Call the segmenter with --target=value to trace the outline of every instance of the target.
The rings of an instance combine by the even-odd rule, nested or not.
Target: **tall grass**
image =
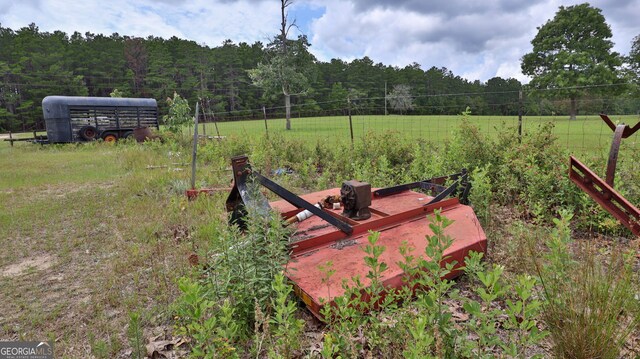
[[[613,248],[608,255],[600,255],[593,245],[576,243],[571,240],[568,222],[571,216],[567,215],[556,221],[556,227],[547,241],[549,253],[536,264],[542,284],[542,292],[545,296],[542,319],[550,333],[554,356],[561,358],[618,358],[622,347],[631,333],[638,328],[638,304],[636,298],[635,274],[631,267],[630,257],[624,255],[618,248]]]

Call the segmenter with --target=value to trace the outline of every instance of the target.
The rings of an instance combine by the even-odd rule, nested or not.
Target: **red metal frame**
[[[628,138],[640,129],[640,122],[636,123],[632,128],[628,125],[622,124],[615,125],[611,119],[606,114],[600,114],[601,118],[614,133],[608,160],[605,181],[609,186],[613,187],[614,183],[615,173],[621,140],[624,138]]]
[[[297,230],[293,237],[291,261],[287,264],[286,273],[293,283],[295,291],[307,305],[313,314],[321,319],[321,310],[324,304],[332,303],[334,298],[343,294],[342,282],[358,276],[365,286],[370,283],[366,276],[368,270],[364,261],[365,254],[361,247],[367,244],[368,231],[377,231],[381,233],[377,244],[387,248],[380,258],[389,266],[380,279],[388,290],[397,289],[405,285],[402,280],[404,273],[398,264],[403,260],[399,248],[405,240],[414,250],[413,255],[425,258],[426,236],[433,235],[428,225],[427,215],[438,209],[442,210],[442,215],[454,221],[444,232],[455,240],[452,245],[445,253],[448,261],[456,261],[460,267],[469,251],[486,252],[486,236],[471,207],[459,203],[458,199],[453,198],[426,205],[433,197],[420,193],[407,190],[387,197],[373,197],[370,208],[372,215],[370,219],[356,222],[341,215],[341,210],[324,209],[329,214],[349,223],[353,228],[351,235],[341,231],[315,216],[297,224]],[[270,202],[271,207],[280,212],[286,218],[294,215],[301,210],[285,201]],[[329,195],[339,194],[340,188],[336,188],[300,196],[310,203],[315,203]],[[335,273],[327,284],[322,281],[325,276],[318,267],[332,261]],[[449,277],[460,275],[460,271],[454,271]]]
[[[204,188],[202,189],[189,189],[185,191],[185,194],[189,200],[193,200],[198,197],[199,194],[203,193],[208,195],[219,192],[227,192],[232,188]]]
[[[570,155],[569,178],[599,204],[616,218],[636,236],[640,236],[640,210],[630,203],[622,196],[608,183],[610,181],[604,181],[588,168],[574,157]],[[613,182],[613,176],[607,173],[607,177]]]

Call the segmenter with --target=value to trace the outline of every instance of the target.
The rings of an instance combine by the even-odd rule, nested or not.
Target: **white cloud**
[[[61,30],[70,34],[75,31],[110,34],[116,32],[124,35],[146,37],[150,35],[167,38],[175,36],[214,46],[220,45],[224,39],[231,39],[236,42],[246,41],[252,43],[256,41],[266,41],[278,29],[279,9],[273,3],[240,1],[223,3],[204,0],[182,1],[154,1],[150,0],[138,1],[117,0],[103,1],[71,1],[41,0],[33,4],[28,1],[14,4],[13,0],[0,0],[0,9],[5,9],[0,15],[2,26],[18,29],[34,22],[43,31]]]
[[[536,28],[552,18],[560,5],[570,6],[584,1],[538,0],[487,0],[483,2],[419,0],[296,0],[290,10],[301,11],[325,9],[325,12],[301,27],[307,29],[312,46],[311,51],[320,59],[326,61],[336,57],[347,61],[367,55],[375,62],[403,67],[414,62],[420,63],[425,70],[433,66],[449,68],[454,74],[473,80],[478,79],[485,81],[493,76],[513,77],[525,82],[527,78],[520,73],[520,58],[531,49],[530,42],[537,32]],[[44,31],[62,30],[70,34],[76,31],[110,34],[116,32],[125,35],[145,37],[151,35],[167,38],[175,36],[218,47],[226,38],[237,42],[267,42],[279,30],[280,10],[277,0],[111,0],[107,1],[85,0],[0,0],[0,22],[3,26],[17,29],[34,22]],[[640,0],[593,0],[592,5],[601,9],[613,31],[614,50],[624,54],[628,53],[631,41],[640,31],[637,19]]]
[[[537,32],[536,28],[552,18],[560,5],[570,6],[584,1],[561,1],[557,0],[539,1],[485,1],[482,6],[468,7],[463,6],[466,1],[452,0],[445,2],[406,0],[358,0],[346,1],[332,0],[325,3],[328,11],[313,24],[313,44],[320,58],[369,56],[375,61],[402,67],[414,62],[420,63],[424,69],[432,67],[446,67],[456,74],[472,80],[479,79],[485,81],[495,76],[512,77],[525,82],[529,79],[520,72],[520,58],[531,49],[530,42]],[[633,15],[640,7],[640,0],[618,0],[614,1],[596,0],[593,5],[603,9],[603,13],[613,30],[615,46],[614,50],[624,54],[629,51],[631,39],[640,33],[640,29]]]

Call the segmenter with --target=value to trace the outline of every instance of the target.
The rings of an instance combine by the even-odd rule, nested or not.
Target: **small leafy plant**
[[[284,274],[280,273],[275,276],[272,286],[276,296],[272,300],[272,305],[274,314],[270,322],[272,326],[274,340],[273,345],[269,350],[269,357],[278,358],[282,357],[287,358],[292,357],[294,352],[300,348],[300,339],[305,322],[296,318],[295,314],[297,310],[297,306],[295,301],[289,300],[293,291],[291,287],[286,281]]]

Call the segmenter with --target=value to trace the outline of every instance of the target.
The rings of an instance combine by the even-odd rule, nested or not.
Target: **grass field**
[[[263,136],[266,132],[282,134],[289,138],[298,138],[314,142],[318,139],[325,139],[329,141],[350,141],[351,134],[348,116],[329,116],[327,117],[312,117],[292,118],[292,130],[286,131],[284,119],[268,119],[265,127],[265,121],[258,120],[235,121],[200,124],[199,134],[242,137]],[[450,138],[462,120],[462,116],[444,115],[430,116],[414,115],[352,115],[352,124],[354,141],[359,141],[367,132],[398,131],[408,138],[418,139],[435,143],[441,143]],[[558,143],[569,150],[579,152],[608,151],[613,133],[597,115],[579,116],[576,121],[570,121],[567,116],[523,116],[522,131],[524,135],[537,129],[544,124],[553,122],[554,128],[553,132],[558,138]],[[487,136],[494,137],[503,132],[518,132],[518,116],[478,116],[472,115],[467,118],[470,123],[478,127],[481,133]],[[634,115],[610,116],[614,122],[633,125],[640,121],[640,117]],[[633,136],[623,142],[623,148],[637,149],[640,144],[640,136]],[[31,133],[14,134],[15,138],[33,137]],[[186,137],[194,130],[189,126],[185,131]],[[37,135],[47,134],[43,132]]]
[[[356,141],[366,133],[390,130],[398,131],[408,137],[438,143],[450,138],[454,130],[462,120],[462,116],[405,116],[393,115],[385,116],[363,115],[352,115],[353,135]],[[566,116],[524,116],[522,130],[524,135],[551,121],[554,125],[554,132],[558,137],[559,143],[571,150],[581,151],[608,150],[613,133],[598,116],[579,116],[577,120],[570,122]],[[291,131],[285,131],[285,119],[273,119],[267,120],[268,133],[279,133],[312,141],[316,139],[324,139],[348,141],[351,137],[348,117],[344,116],[293,118]],[[265,122],[261,120],[220,122],[216,131],[213,123],[207,123],[205,128],[201,124],[199,133],[205,132],[209,135],[234,136],[257,136],[265,133]],[[484,135],[494,136],[503,131],[518,131],[518,116],[469,116],[468,121],[477,126]],[[614,122],[634,124],[640,120],[637,116],[611,116]],[[626,147],[636,147],[639,142],[634,136],[625,141]]]
[[[3,141],[0,146],[0,255],[0,335],[3,340],[53,340],[57,358],[112,358],[122,354],[123,348],[129,347],[125,329],[132,313],[143,313],[142,324],[151,328],[163,324],[170,314],[169,306],[176,294],[175,278],[183,274],[188,266],[187,258],[198,246],[190,229],[194,223],[202,223],[224,210],[220,198],[212,197],[189,207],[181,194],[186,187],[188,172],[179,164],[188,162],[184,155],[150,146],[120,145],[114,146],[104,143],[38,146],[28,143],[16,143],[14,147]],[[167,166],[152,169],[146,166]]]

